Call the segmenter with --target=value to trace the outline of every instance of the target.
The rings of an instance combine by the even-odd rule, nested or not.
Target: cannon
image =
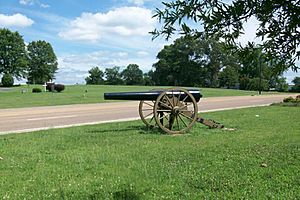
[[[168,134],[181,134],[189,130],[195,123],[195,122],[199,122],[211,128],[223,128],[223,125],[212,120],[207,120],[199,116],[198,115],[198,107],[197,102],[199,102],[202,97],[202,95],[199,90],[194,89],[174,88],[169,89],[161,90],[153,90],[142,92],[124,92],[108,93],[104,93],[104,99],[109,100],[129,100],[140,101],[139,106],[139,114],[141,119],[146,126],[150,128],[157,127],[157,126],[162,130]]]

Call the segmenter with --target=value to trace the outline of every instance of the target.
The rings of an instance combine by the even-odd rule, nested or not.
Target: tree
[[[227,50],[224,43],[217,41],[212,38],[208,39],[204,35],[201,37],[186,36],[175,40],[173,44],[164,47],[164,49],[159,52],[157,56],[158,62],[153,65],[155,69],[154,76],[154,81],[159,85],[168,85],[191,86],[219,87],[219,73],[222,68],[230,65],[235,66],[235,61]]]
[[[300,92],[300,77],[295,77],[292,82],[294,83],[294,85],[291,90],[291,91],[296,92]]]
[[[103,80],[104,74],[103,70],[102,72],[98,67],[94,67],[87,72],[90,74],[85,80],[86,80],[86,84],[92,84],[97,85],[105,83],[104,82],[104,78]]]
[[[223,87],[230,88],[234,88],[238,85],[239,81],[239,74],[238,70],[234,67],[230,66],[228,66],[221,72],[220,73],[220,86]]]
[[[121,74],[122,77],[126,85],[143,85],[143,74],[142,70],[140,70],[138,65],[136,64],[129,64],[126,69],[123,70]]]
[[[12,87],[14,83],[14,79],[13,78],[10,74],[6,73],[5,73],[2,78],[1,81],[2,85],[5,87]]]
[[[284,77],[278,77],[277,79],[276,77],[275,83],[275,87],[276,91],[283,92],[289,91],[288,90],[288,83],[286,82],[286,78]]]
[[[5,74],[9,74],[14,77],[18,79],[24,78],[26,74],[27,65],[27,61],[25,45],[22,36],[20,36],[18,32],[13,32],[7,29],[0,29],[0,75],[1,73]]]
[[[295,63],[300,57],[300,48],[298,48],[300,43],[300,34],[299,30],[300,24],[299,18],[300,14],[300,7],[299,0],[284,0],[280,1],[274,0],[234,0],[230,3],[224,0],[177,0],[169,2],[163,2],[164,6],[162,10],[157,8],[154,17],[158,18],[162,25],[162,29],[155,29],[152,33],[154,38],[160,35],[164,35],[168,40],[177,30],[185,35],[192,34],[198,35],[198,33],[205,32],[208,36],[212,36],[225,39],[227,42],[232,43],[243,33],[243,23],[250,19],[251,17],[255,17],[259,22],[259,26],[256,31],[256,35],[263,40],[263,48],[267,54],[268,59],[276,58],[278,62],[282,63],[285,70],[289,68],[296,70],[300,68]],[[201,27],[193,25],[194,29],[187,25],[187,19],[199,24],[204,24],[203,32]]]
[[[56,56],[52,47],[51,44],[45,41],[39,41],[41,40],[37,41],[30,42],[28,46],[27,46],[29,61],[28,77],[27,78],[29,83],[37,84],[41,84],[54,79],[54,75],[58,69],[57,65],[58,65]]]
[[[119,85],[123,84],[123,81],[121,77],[121,73],[118,71],[120,71],[120,67],[114,66],[116,67],[110,68],[106,68],[105,71],[106,80],[106,84],[111,85]]]
[[[148,72],[143,74],[144,84],[144,85],[149,86],[151,86],[155,85],[154,78],[154,74],[153,70],[151,70]]]

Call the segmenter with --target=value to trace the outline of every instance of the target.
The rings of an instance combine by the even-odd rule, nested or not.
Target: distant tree
[[[151,70],[148,72],[143,74],[144,84],[144,85],[149,86],[151,86],[155,85],[154,78],[154,74],[153,70]]]
[[[221,73],[220,71],[220,86],[223,87],[229,88],[233,88],[237,86],[239,82],[239,73],[237,68],[231,66],[227,66]]]
[[[90,74],[85,80],[86,80],[86,84],[90,84],[95,85],[103,84],[104,82],[104,78],[103,80],[104,74],[103,70],[102,72],[98,67],[94,67],[87,72]]]
[[[292,90],[294,92],[300,92],[300,77],[295,77],[292,82],[294,83],[294,87],[293,85]]]
[[[27,47],[29,60],[28,78],[28,83],[37,84],[41,84],[54,79],[55,75],[55,74],[58,69],[57,65],[58,65],[56,56],[52,47],[51,44],[45,41],[39,41],[34,41],[29,43]]]
[[[258,20],[259,24],[255,34],[263,40],[262,46],[267,55],[268,60],[276,58],[278,62],[282,63],[285,68],[283,70],[290,68],[295,70],[300,68],[296,64],[296,59],[300,59],[300,33],[299,29],[300,25],[300,7],[299,0],[234,0],[230,1],[224,0],[174,0],[172,1],[166,1],[162,2],[164,6],[163,9],[156,9],[155,17],[162,23],[162,27],[153,31],[152,34],[156,37],[160,35],[165,35],[167,39],[178,31],[185,35],[196,34],[204,32],[209,36],[221,38],[232,44],[239,36],[243,34],[243,23],[248,21],[252,16]],[[198,24],[203,24],[204,28],[197,26]],[[189,23],[188,23],[189,20],[197,24]]]
[[[165,46],[157,55],[158,62],[153,65],[155,69],[154,74],[154,81],[159,85],[194,86],[219,87],[219,73],[222,68],[232,65],[236,65],[234,59],[230,59],[231,55],[227,52],[225,44],[222,43],[213,39],[207,39],[204,35],[201,37],[186,36],[175,40],[173,44]]]
[[[14,79],[13,78],[10,74],[6,73],[5,73],[2,78],[1,80],[2,86],[7,87],[12,87],[14,83]]]
[[[0,29],[0,74],[9,74],[9,75],[18,79],[24,78],[26,74],[27,66],[27,59],[25,46],[23,38],[19,34],[18,32],[13,32],[7,29]]]
[[[123,70],[121,74],[122,77],[126,85],[143,85],[143,74],[142,70],[140,70],[138,65],[136,64],[129,64],[126,69]]]
[[[119,85],[123,84],[123,80],[122,80],[120,71],[120,67],[114,66],[116,67],[110,68],[106,68],[105,70],[106,84],[111,85]]]
[[[243,80],[241,80],[240,89],[253,90],[257,90],[260,92],[263,90],[267,90],[267,87],[270,87],[272,80],[276,78],[282,74],[282,71],[278,72],[271,63],[267,58],[267,54],[263,50],[261,46],[256,45],[253,43],[249,43],[244,47],[239,49],[238,53],[241,66],[240,74]]]
[[[288,90],[288,84],[285,77],[278,77],[275,82],[275,87],[276,91],[283,92],[289,91]]]

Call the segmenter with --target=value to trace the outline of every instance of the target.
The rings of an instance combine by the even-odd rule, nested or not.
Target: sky
[[[85,84],[85,79],[88,75],[88,70],[97,65],[103,71],[107,68],[119,66],[123,69],[130,64],[138,64],[144,72],[148,72],[156,61],[157,54],[164,46],[169,44],[179,36],[175,35],[171,40],[165,42],[164,38],[158,38],[153,40],[149,32],[160,26],[158,21],[152,17],[156,7],[162,8],[162,1],[156,0],[0,0],[0,28],[8,28],[13,31],[17,31],[22,35],[24,40],[27,44],[32,41],[45,40],[51,44],[57,57],[59,70],[57,71],[55,82],[66,84]],[[254,30],[257,26],[257,21],[251,18],[245,26],[245,34],[238,39],[243,45],[250,41],[257,41]],[[296,76],[300,76],[299,71],[297,74],[290,71],[285,74],[289,83]]]

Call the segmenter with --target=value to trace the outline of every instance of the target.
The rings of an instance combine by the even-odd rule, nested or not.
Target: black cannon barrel
[[[150,90],[152,91],[134,92],[124,92],[108,93],[104,93],[104,99],[109,100],[136,100],[140,101],[142,100],[155,101],[162,92],[164,92],[164,90]],[[193,89],[189,89],[189,94],[190,92],[195,99],[197,103],[198,102],[202,96],[202,95],[199,90]],[[180,100],[183,100],[186,96],[186,94],[181,91],[174,90],[172,91],[167,92],[167,94],[174,95],[177,97],[181,96],[180,97]],[[191,101],[190,97],[185,100],[187,101]]]

